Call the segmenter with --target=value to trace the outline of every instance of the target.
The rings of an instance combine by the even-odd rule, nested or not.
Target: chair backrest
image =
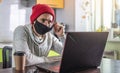
[[[3,63],[3,68],[8,68],[12,67],[12,47],[10,46],[4,46],[2,51]]]

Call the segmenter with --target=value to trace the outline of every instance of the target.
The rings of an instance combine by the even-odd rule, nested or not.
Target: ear
[[[34,25],[36,21],[35,20],[32,24],[32,27]]]
[[[34,21],[33,23],[34,25],[36,21]]]

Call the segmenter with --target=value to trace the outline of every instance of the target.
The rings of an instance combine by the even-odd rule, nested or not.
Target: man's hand
[[[63,36],[65,33],[65,27],[59,23],[55,22],[57,23],[54,23],[54,33],[59,37]]]

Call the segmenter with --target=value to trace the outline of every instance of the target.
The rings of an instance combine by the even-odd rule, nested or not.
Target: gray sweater
[[[25,65],[31,65],[47,61],[46,58],[50,50],[53,50],[60,54],[62,53],[63,46],[65,38],[65,36],[63,37],[59,37],[59,38],[62,42],[59,41],[54,35],[49,32],[44,35],[46,35],[45,40],[41,43],[37,42],[35,39],[35,37],[32,30],[31,25],[32,24],[27,24],[29,25],[19,26],[17,27],[14,32],[14,36],[13,49],[16,51],[24,51],[26,54],[26,60],[27,64]]]

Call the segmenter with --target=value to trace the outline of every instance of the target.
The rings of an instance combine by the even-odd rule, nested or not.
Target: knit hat
[[[32,13],[30,17],[31,24],[33,24],[36,19],[42,14],[47,13],[51,14],[53,17],[53,18],[52,22],[55,18],[54,10],[50,7],[48,5],[42,4],[37,4],[33,6],[32,9]]]

